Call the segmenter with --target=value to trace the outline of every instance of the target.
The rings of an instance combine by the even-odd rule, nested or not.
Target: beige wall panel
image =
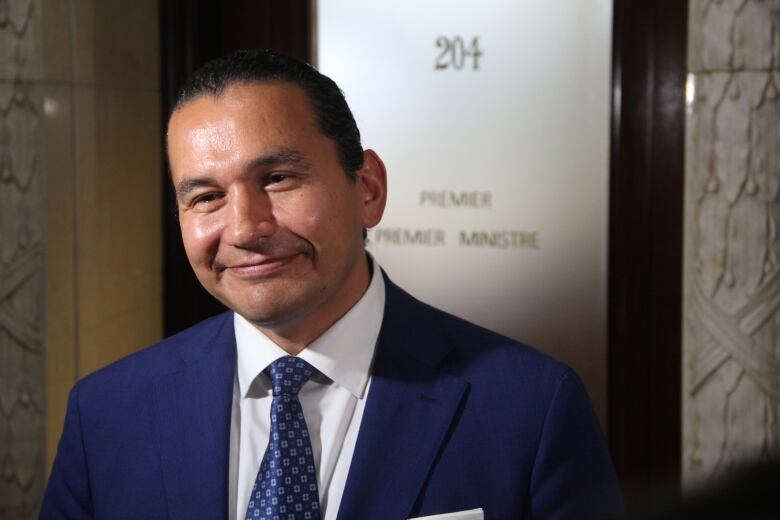
[[[96,51],[95,34],[95,0],[72,0],[71,22],[73,29],[73,78],[80,85],[92,85],[95,81],[95,55]]]
[[[36,4],[36,16],[40,18],[40,36],[41,48],[39,53],[41,65],[40,76],[41,80],[60,82],[71,82],[74,78],[73,47],[73,25],[71,2],[67,0],[46,0]]]
[[[77,133],[83,149],[79,150],[79,204],[78,215],[80,235],[78,252],[79,314],[79,376],[84,375],[159,339],[161,332],[161,266],[160,193],[161,179],[160,118],[158,93],[104,88],[95,89],[82,88],[76,97],[80,112]],[[91,104],[95,117],[91,128],[89,118]]]
[[[159,28],[157,23],[159,7],[157,0],[138,0],[129,4],[123,0],[104,0],[94,3],[94,54],[95,72],[94,81],[97,86],[108,86],[124,88],[159,90]]]
[[[48,85],[39,87],[38,105],[43,113],[41,133],[42,140],[41,167],[45,182],[45,222],[46,296],[45,305],[47,310],[46,335],[46,439],[47,468],[51,466],[64,418],[68,392],[76,377],[76,320],[75,247],[76,239],[74,186],[75,182],[73,129],[74,119],[72,107],[73,89],[70,85]]]

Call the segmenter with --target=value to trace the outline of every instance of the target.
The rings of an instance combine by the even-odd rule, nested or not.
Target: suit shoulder
[[[535,365],[549,365],[551,369],[563,372],[570,370],[567,366],[554,358],[523,342],[514,339],[428,304],[415,299],[415,303],[420,306],[420,310],[423,314],[427,314],[427,319],[438,323],[444,330],[451,345],[464,354],[476,353],[493,355],[505,361],[513,359],[519,362],[529,363]]]
[[[394,305],[404,306],[406,316],[413,317],[416,323],[416,335],[433,339],[442,338],[450,352],[444,367],[450,371],[488,377],[489,373],[494,381],[502,379],[502,375],[506,374],[505,380],[510,383],[527,381],[538,385],[543,383],[549,387],[557,387],[560,381],[568,377],[578,378],[573,370],[564,363],[529,345],[488,329],[423,302],[415,298],[393,284],[389,292]]]
[[[480,409],[498,411],[508,417],[514,417],[518,424],[541,426],[556,402],[562,403],[570,417],[592,417],[593,413],[588,394],[578,374],[566,364],[535,348],[435,308],[430,308],[446,331],[448,341],[453,347],[442,368],[449,373],[469,382],[471,399]],[[517,402],[523,402],[523,407],[517,407]]]
[[[543,382],[556,386],[564,378],[577,375],[567,365],[534,347],[440,310],[436,309],[440,321],[447,332],[449,339],[460,362],[465,364],[469,370],[494,374],[494,378],[506,373],[509,381],[518,381],[523,378],[533,380],[536,384]]]
[[[226,312],[204,320],[178,333],[124,357],[86,376],[76,383],[81,391],[93,388],[104,388],[106,384],[112,386],[142,382],[179,369],[184,362],[182,355],[183,350],[203,342],[204,336],[213,335],[224,326],[232,324],[232,312]]]

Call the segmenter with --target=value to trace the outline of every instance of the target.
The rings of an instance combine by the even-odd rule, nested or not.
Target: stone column
[[[747,459],[767,456],[780,448],[780,250],[780,0],[690,0],[687,102],[686,178],[683,415],[683,478],[688,485],[715,475]]]
[[[36,519],[38,505],[61,430],[68,391],[75,380],[161,337],[161,199],[162,165],[160,116],[158,0],[0,0],[0,519]]]
[[[44,190],[40,159],[41,127],[41,107],[36,104],[33,79],[38,65],[31,55],[38,40],[38,28],[30,2],[0,0],[0,518],[33,518],[44,480],[44,292],[43,204]]]

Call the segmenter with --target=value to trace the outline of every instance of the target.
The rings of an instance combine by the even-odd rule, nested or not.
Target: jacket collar
[[[435,459],[441,448],[468,388],[468,383],[443,371],[442,366],[452,348],[437,312],[413,298],[386,278],[386,299],[385,314],[373,368],[371,385],[338,516],[339,520],[357,518],[386,519],[410,517]]]

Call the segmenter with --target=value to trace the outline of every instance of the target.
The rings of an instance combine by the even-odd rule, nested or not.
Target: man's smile
[[[245,279],[253,279],[265,277],[275,274],[283,269],[296,260],[302,253],[297,252],[289,255],[250,261],[246,261],[225,266],[221,266],[217,268],[217,272],[228,273],[233,277]]]

